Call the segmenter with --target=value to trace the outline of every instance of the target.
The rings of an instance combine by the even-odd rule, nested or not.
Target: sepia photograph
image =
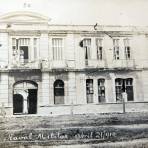
[[[148,0],[0,0],[0,148],[148,148]]]

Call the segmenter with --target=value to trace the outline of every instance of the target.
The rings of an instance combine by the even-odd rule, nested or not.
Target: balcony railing
[[[98,60],[94,59],[92,60],[85,60],[85,67],[88,68],[105,68],[106,67],[105,62],[104,60]]]
[[[11,68],[14,69],[12,68],[17,69],[15,68],[20,69],[41,69],[41,65],[40,61],[31,61],[29,62],[30,61],[22,63],[21,62],[13,64],[12,63],[9,67],[11,70]]]
[[[1,70],[9,68],[8,67],[8,62],[3,60],[0,60],[0,68]]]
[[[75,66],[75,61],[73,60],[48,60],[50,61],[46,60],[43,60],[42,63],[42,69],[68,69],[76,67]]]
[[[109,67],[116,68],[135,68],[135,61],[132,59],[129,60],[123,59],[119,60],[113,60],[111,64],[111,66],[109,63]]]
[[[138,59],[136,62],[136,68],[148,68],[148,59]]]

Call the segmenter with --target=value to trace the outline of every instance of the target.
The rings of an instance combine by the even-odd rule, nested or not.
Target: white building
[[[0,104],[7,115],[26,114],[48,115],[69,114],[96,113],[122,112],[122,89],[124,86],[127,95],[126,104],[126,111],[130,112],[137,111],[148,111],[148,27],[116,26],[97,26],[97,27],[85,25],[50,25],[50,19],[39,14],[28,12],[12,12],[4,15],[0,17]]]

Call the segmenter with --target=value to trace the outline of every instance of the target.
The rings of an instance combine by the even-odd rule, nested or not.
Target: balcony
[[[95,60],[85,60],[85,67],[88,68],[105,68],[106,67],[105,62],[104,60],[99,60],[93,59]]]
[[[76,67],[75,66],[75,61],[73,60],[48,60],[50,61],[46,60],[42,60],[42,69],[68,69]]]
[[[17,62],[19,63],[14,63],[9,66],[9,69],[41,69],[41,65],[39,61],[30,61],[29,63],[29,61],[25,63]]]
[[[64,60],[54,60],[49,63],[51,63],[50,66],[51,69],[60,69],[58,68],[63,69],[67,67],[68,67],[67,62]]]
[[[148,60],[146,59],[137,59],[136,64],[136,68],[146,68],[147,70],[148,66]]]
[[[132,58],[131,60],[122,59],[120,60],[113,60],[110,66],[112,67],[110,68],[135,68],[135,62]]]
[[[3,70],[7,69],[8,67],[8,61],[6,61],[0,60],[0,69]]]

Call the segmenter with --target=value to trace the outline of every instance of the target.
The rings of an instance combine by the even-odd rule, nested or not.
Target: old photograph
[[[0,0],[0,148],[81,148],[148,148],[148,0]]]

